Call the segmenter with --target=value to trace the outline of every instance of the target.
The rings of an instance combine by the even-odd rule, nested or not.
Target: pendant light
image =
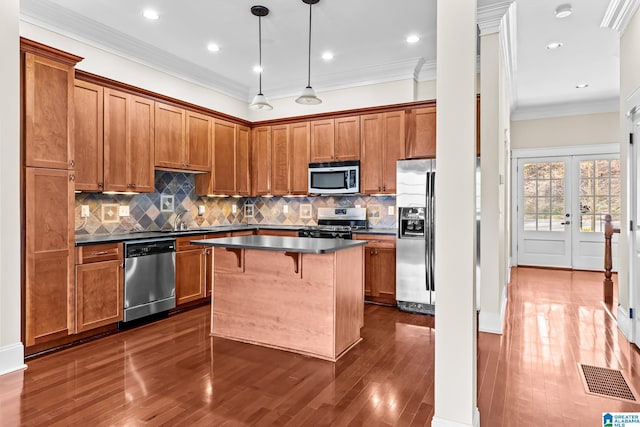
[[[312,4],[316,4],[321,0],[302,0],[304,3],[309,5],[309,35],[308,58],[308,82],[306,87],[303,91],[301,95],[295,100],[296,103],[308,105],[316,105],[321,103],[322,101],[316,94],[310,83],[311,41],[312,8]]]
[[[268,102],[267,98],[263,95],[262,90],[262,66],[261,43],[261,17],[268,15],[269,11],[267,7],[259,5],[251,7],[251,13],[259,18],[259,69],[260,67],[259,76],[259,92],[254,98],[252,102],[249,106],[250,109],[255,110],[265,111],[273,109],[272,105]]]

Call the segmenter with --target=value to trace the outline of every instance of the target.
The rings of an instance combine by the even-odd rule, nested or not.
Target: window
[[[564,231],[565,207],[565,162],[532,162],[524,164],[524,186],[523,190],[524,202],[524,231]]]
[[[580,161],[580,231],[602,233],[604,229],[604,218],[605,214],[612,214],[612,223],[619,224],[620,220],[620,160],[615,158],[610,160],[586,160]]]

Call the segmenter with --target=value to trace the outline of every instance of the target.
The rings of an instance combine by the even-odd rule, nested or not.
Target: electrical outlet
[[[128,217],[129,215],[129,206],[127,205],[123,206],[119,206],[119,216],[122,217]]]
[[[233,204],[235,205],[232,205],[232,213],[235,214],[237,213],[237,205]]]
[[[81,205],[81,216],[82,218],[86,218],[90,216],[90,210],[89,205]]]
[[[288,213],[289,209],[288,210],[288,205],[284,205],[283,208],[283,213],[286,214]]]
[[[198,205],[197,211],[198,215],[199,216],[203,216],[205,213],[205,206],[203,205]]]
[[[361,205],[359,204],[355,204],[355,208],[361,208]]]
[[[388,206],[388,215],[394,215],[394,206]]]

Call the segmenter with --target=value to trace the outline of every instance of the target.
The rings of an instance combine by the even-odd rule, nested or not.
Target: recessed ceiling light
[[[253,67],[253,71],[256,73],[260,73],[264,70],[258,65],[257,65]]]
[[[572,13],[572,8],[570,4],[562,4],[555,9],[555,14],[556,18],[565,18],[571,15]]]
[[[580,83],[582,84],[577,84],[575,87],[579,89],[586,88],[589,86],[589,85],[585,83]]]
[[[549,43],[546,47],[546,49],[551,50],[557,49],[563,46],[563,43],[559,42],[551,42],[553,43]]]
[[[326,61],[329,61],[333,59],[334,57],[333,53],[328,51],[322,54],[322,59]]]
[[[410,44],[416,43],[420,40],[419,36],[415,35],[409,35],[406,39],[407,43],[412,43]]]
[[[159,19],[159,15],[155,10],[149,9],[147,9],[143,11],[143,16],[148,19],[151,20],[155,20]]]
[[[220,48],[216,43],[210,43],[209,45],[208,43],[207,49],[212,52],[217,52],[221,49]]]

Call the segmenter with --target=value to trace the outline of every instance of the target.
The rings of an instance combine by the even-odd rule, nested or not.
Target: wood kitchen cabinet
[[[175,269],[176,281],[176,305],[180,305],[206,297],[205,296],[207,251],[211,249],[200,246],[192,245],[190,242],[194,240],[201,240],[205,236],[185,236],[176,239],[176,265]]]
[[[212,255],[213,248],[209,247],[205,247],[205,297],[211,297],[213,286],[213,259]],[[231,232],[221,233],[208,234],[204,236],[204,239],[211,239],[227,237],[242,236],[251,235],[255,234],[253,230],[242,230],[240,231],[235,231]]]
[[[430,107],[413,109],[406,112],[406,159],[432,158],[436,158],[436,106]]]
[[[211,156],[212,138],[211,131],[213,119],[207,116],[163,103],[155,102],[155,167],[163,169],[178,170],[201,171],[211,171]]]
[[[308,190],[309,136],[309,122],[303,122],[284,125],[272,126],[271,131],[272,155],[271,165],[272,171],[271,184],[272,195],[302,195],[307,194]]]
[[[79,333],[118,322],[123,320],[123,243],[107,243],[95,245],[82,246],[76,247],[76,265],[75,308],[76,318],[75,333]]]
[[[253,196],[270,195],[272,191],[271,184],[271,160],[272,156],[271,141],[271,126],[257,127],[252,129],[251,141],[252,153],[252,182],[251,191]]]
[[[365,240],[369,240],[365,248],[365,300],[383,304],[396,305],[396,259],[395,236],[379,235],[354,235],[354,239]]]
[[[77,57],[67,58],[69,61],[61,62],[28,52],[24,53],[23,74],[24,91],[23,95],[24,113],[24,166],[57,169],[74,169],[74,131],[73,127],[74,103],[74,64],[82,58]],[[25,48],[24,39],[21,48]]]
[[[372,194],[394,194],[396,190],[396,161],[405,158],[405,115],[404,110],[384,113],[365,115],[361,116],[362,131],[361,136],[361,153],[360,186],[361,193]]]
[[[74,291],[73,287],[74,243],[74,198],[73,171],[26,167],[25,172],[24,193],[25,203],[25,343],[27,347],[64,337],[74,332]]]
[[[106,88],[104,92],[104,190],[122,192],[154,192],[154,105],[153,100]]]
[[[324,162],[354,160],[360,160],[360,116],[352,116],[339,118],[314,121],[310,122],[311,129],[310,144],[310,162]]]
[[[229,121],[215,120],[213,126],[213,167],[211,173],[195,175],[196,194],[203,195],[237,195],[246,196],[250,194],[250,129],[246,126],[238,125]]]
[[[74,90],[74,121],[75,147],[75,170],[76,174],[75,186],[76,190],[85,191],[102,191],[104,187],[103,154],[103,87],[76,79]]]
[[[258,229],[256,233],[254,234],[259,235],[272,236],[293,237],[298,237],[298,231],[290,230],[285,230],[265,229]]]

